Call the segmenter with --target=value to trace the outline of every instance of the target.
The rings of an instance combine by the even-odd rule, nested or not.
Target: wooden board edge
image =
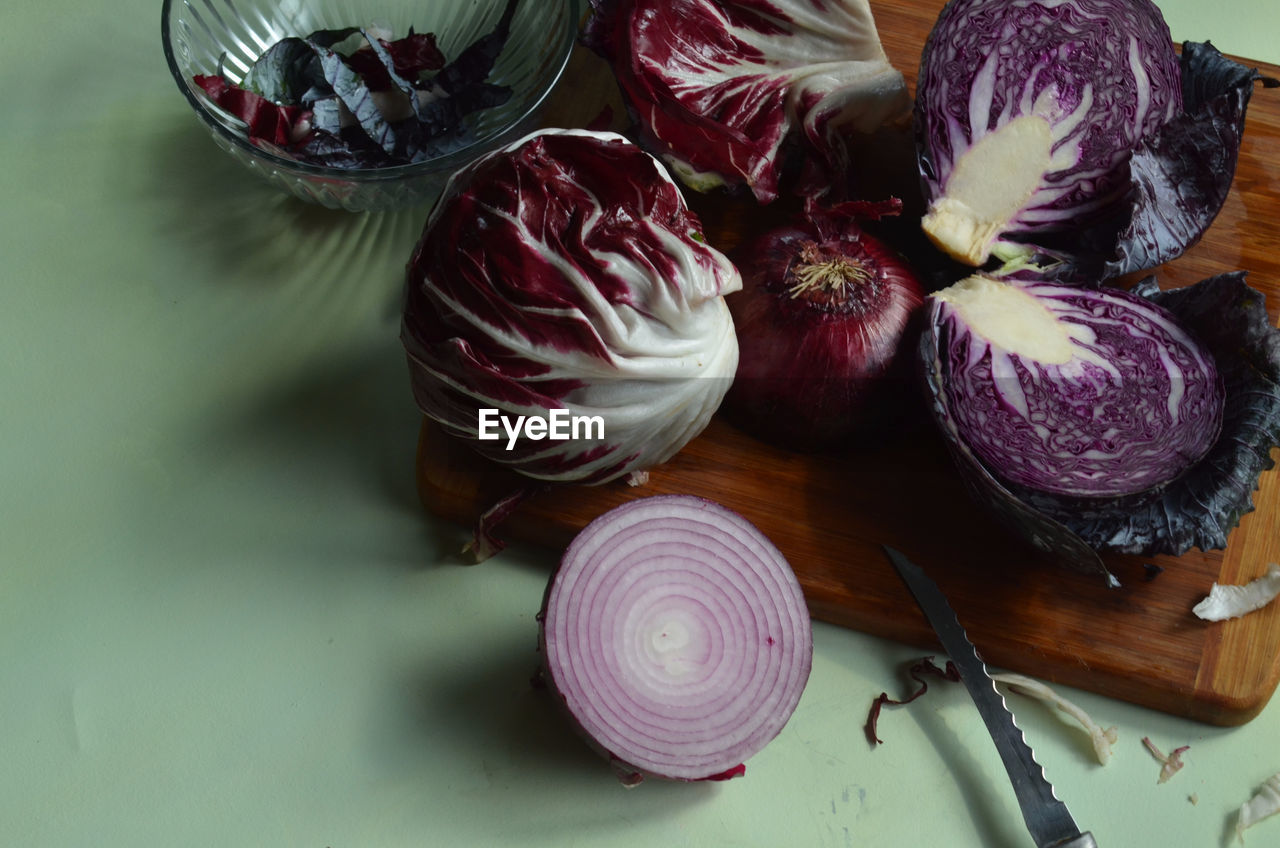
[[[1084,664],[1049,671],[1017,652],[1016,647],[990,643],[978,646],[992,667],[1027,673],[1053,683],[1099,693],[1151,709],[1218,726],[1241,726],[1258,716],[1280,684],[1280,608],[1268,612],[1275,619],[1274,636],[1261,645],[1251,635],[1256,618],[1247,626],[1225,622],[1215,636],[1210,629],[1206,636],[1201,669],[1193,685],[1172,689],[1167,680],[1141,678]],[[440,442],[452,441],[424,416],[417,445],[416,484],[425,512],[473,531],[480,515],[500,499],[526,484],[517,474],[491,464],[460,444],[441,449]],[[874,619],[859,618],[838,605],[823,602],[823,593],[801,578],[813,619],[930,651],[941,650],[931,629],[920,611]],[[517,510],[502,525],[499,536],[535,546],[553,556],[566,547],[577,531],[538,516],[536,509]],[[1272,662],[1263,664],[1261,673],[1243,686],[1226,686],[1221,657],[1230,657],[1235,642],[1246,641],[1253,651],[1270,651]],[[620,484],[578,489],[577,496],[597,499],[600,513],[637,495]],[[1273,494],[1280,489],[1280,470],[1273,470],[1265,488]],[[1219,579],[1225,582],[1233,567],[1226,558]]]

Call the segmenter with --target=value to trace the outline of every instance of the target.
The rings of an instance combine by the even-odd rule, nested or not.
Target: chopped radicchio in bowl
[[[345,169],[367,169],[414,164],[455,151],[468,143],[467,115],[504,104],[513,93],[509,87],[490,84],[486,80],[505,45],[518,0],[510,0],[496,26],[448,62],[432,33],[414,33],[394,40],[371,28],[320,29],[304,37],[286,37],[265,50],[237,85],[223,73],[194,76],[195,83],[213,103],[245,123],[249,141],[289,159],[318,166]]]

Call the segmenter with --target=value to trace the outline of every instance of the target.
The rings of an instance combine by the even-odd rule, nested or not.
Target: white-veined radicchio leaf
[[[843,134],[870,131],[909,114],[910,102],[902,75],[891,66],[882,47],[867,0],[592,0],[594,11],[583,40],[611,64],[640,135],[640,142],[665,160],[684,183],[697,190],[746,185],[761,203],[777,198],[789,146],[795,145],[806,165],[797,190],[814,196],[843,183],[848,162]]]
[[[658,161],[618,134],[549,129],[483,157],[454,176],[434,211],[409,263],[402,337],[409,359],[413,393],[423,412],[488,458],[537,479],[600,483],[650,468],[668,459],[704,428],[719,405],[736,371],[738,347],[723,295],[741,288],[740,275],[724,256],[703,242],[698,220],[686,206],[677,186]],[[585,427],[569,439],[480,439],[480,413],[493,408],[508,418],[562,414],[572,419],[600,418],[603,428]]]

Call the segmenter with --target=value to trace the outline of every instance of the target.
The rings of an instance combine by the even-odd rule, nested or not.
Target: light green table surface
[[[159,48],[159,2],[123,0],[112,4],[9,4],[0,34],[4,119],[0,126],[0,396],[0,844],[8,846],[575,846],[1030,846],[1006,778],[962,688],[940,685],[913,708],[885,714],[882,748],[870,750],[861,730],[871,699],[883,689],[903,692],[902,666],[920,650],[817,624],[814,670],[798,710],[778,739],[750,762],[747,778],[720,785],[647,784],[626,792],[528,684],[535,664],[535,616],[553,556],[517,548],[475,569],[451,561],[462,530],[428,521],[417,504],[411,473],[418,423],[397,338],[400,272],[423,221],[422,212],[360,216],[305,207],[258,185],[215,148],[172,85]],[[1121,735],[1112,764],[1096,765],[1079,730],[1032,703],[1014,705],[1059,793],[1104,847],[1225,845],[1235,808],[1280,767],[1280,704],[1241,729],[1212,728],[1081,692],[1067,692]],[[1278,60],[1271,0],[1198,6],[1182,0],[1168,7],[1175,37],[1208,36],[1224,49]],[[1143,735],[1167,749],[1189,743],[1185,769],[1163,786]],[[1280,845],[1280,818],[1251,831],[1250,845]]]

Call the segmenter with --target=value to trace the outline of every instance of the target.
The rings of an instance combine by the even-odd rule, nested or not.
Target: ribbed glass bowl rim
[[[565,38],[560,50],[560,60],[547,84],[520,114],[482,138],[475,139],[465,147],[442,156],[417,163],[374,168],[356,168],[348,169],[314,165],[281,156],[251,143],[243,135],[235,133],[217,119],[195,93],[179,66],[173,47],[171,33],[172,7],[187,0],[163,0],[161,15],[161,30],[163,50],[167,64],[174,81],[200,119],[218,135],[252,156],[269,161],[282,169],[301,175],[363,183],[399,181],[414,177],[450,173],[473,160],[493,138],[499,138],[528,119],[543,103],[557,85],[567,66],[576,40],[576,28],[573,24],[573,0],[536,0],[541,3],[556,2],[566,7],[569,25],[565,26]]]

